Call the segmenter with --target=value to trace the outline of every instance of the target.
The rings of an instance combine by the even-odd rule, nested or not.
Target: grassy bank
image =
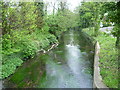
[[[98,37],[94,37],[93,34],[94,33],[93,30],[85,29],[82,30],[84,31],[91,36],[100,43],[100,48],[101,46],[100,53],[100,73],[102,77],[104,83],[110,88],[118,88],[118,61],[117,54],[117,50],[115,46],[115,44],[116,38],[111,37],[111,36],[106,34],[102,32],[101,31]]]

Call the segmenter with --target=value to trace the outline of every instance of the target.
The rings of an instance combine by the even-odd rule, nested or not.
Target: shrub
[[[47,36],[47,38],[50,42],[50,44],[58,43],[58,41],[54,35],[50,34],[51,35]]]
[[[35,42],[32,41],[28,39],[29,40],[25,39],[27,40],[22,40],[21,43],[20,47],[21,45],[21,52],[23,53],[23,57],[29,57],[29,56],[33,57],[37,49],[37,44],[36,46]]]
[[[35,55],[37,50],[41,49],[46,48],[51,44],[53,44],[57,42],[58,42],[55,36],[54,35],[49,33],[48,31],[49,27],[47,25],[45,26],[40,30],[39,29],[32,33],[33,34],[27,34],[29,33],[24,30],[22,31],[14,31],[9,35],[7,34],[3,35],[2,44],[2,57],[3,55],[2,62],[2,66],[0,66],[0,70],[2,70],[2,72],[0,72],[1,75],[0,78],[1,79],[5,78],[14,73],[18,65],[19,67],[23,62],[22,58],[33,58]]]
[[[4,57],[3,59],[2,66],[0,66],[0,68],[2,71],[0,78],[1,79],[7,77],[13,73],[15,72],[16,67],[21,65],[23,62],[19,57],[11,56],[7,57]]]

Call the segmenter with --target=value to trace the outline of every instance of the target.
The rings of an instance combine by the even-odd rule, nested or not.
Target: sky
[[[71,8],[69,9],[73,11],[75,8],[76,7],[81,4],[79,3],[84,0],[66,0],[69,1],[67,2],[71,4],[70,5],[69,7]]]
[[[76,7],[81,4],[79,3],[84,0],[61,0],[63,1],[67,1],[69,6],[69,9],[72,11],[74,11],[75,7]],[[48,13],[52,13],[54,3],[55,1],[56,5],[55,7],[57,8],[57,1],[61,1],[59,0],[42,0],[46,2],[46,3],[49,2],[50,3],[48,7]]]
[[[75,7],[76,7],[81,4],[79,3],[84,0],[37,0],[38,1],[44,1],[45,3],[49,3],[48,8],[48,14],[51,14],[53,10],[54,1],[56,5],[55,4],[56,9],[58,4],[56,3],[59,1],[64,1],[68,3],[69,7],[70,10],[73,11],[74,11]],[[10,1],[17,2],[21,1],[22,2],[31,2],[36,0],[5,0],[4,0],[2,1],[9,2]],[[1,0],[0,0],[0,1],[1,1]]]

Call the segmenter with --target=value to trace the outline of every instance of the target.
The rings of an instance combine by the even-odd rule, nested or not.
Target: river
[[[93,60],[94,54],[92,45],[89,44],[81,32],[79,31],[78,31],[71,30],[66,32],[61,36],[60,43],[60,44],[52,50],[45,54],[39,55],[38,54],[35,58],[24,63],[24,65],[18,68],[14,74],[4,81],[4,87],[8,88],[12,87],[16,88],[17,87],[21,87],[26,88],[24,87],[39,88],[92,88],[93,86]]]

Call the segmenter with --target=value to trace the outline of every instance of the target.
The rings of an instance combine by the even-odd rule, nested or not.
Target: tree
[[[81,6],[78,7],[79,11],[79,23],[80,27],[84,28],[93,27],[94,27],[94,35],[97,36],[99,31],[100,26],[100,22],[101,14],[100,15],[101,11],[100,8],[102,4],[97,2],[82,2]]]
[[[94,31],[94,35],[97,36],[98,36],[98,34],[100,27],[100,15],[101,17],[100,12],[101,3],[96,2],[94,5],[95,9],[94,18],[94,27],[95,27]]]
[[[1,4],[2,8],[2,33],[3,35],[9,32],[9,28],[8,19],[7,15],[8,17],[8,12],[7,12],[9,5],[6,1],[6,4],[5,2],[1,2],[2,6]]]
[[[106,10],[106,13],[108,13],[108,17],[111,22],[115,23],[115,26],[112,32],[113,35],[117,38],[116,43],[116,45],[119,49],[120,47],[120,17],[119,19],[120,13],[120,2],[108,2],[110,3],[107,2],[103,5]]]
[[[79,11],[78,9],[79,17],[79,23],[80,27],[85,28],[93,26],[93,22],[94,23],[92,19],[94,13],[93,9],[94,11],[93,7],[93,3],[89,2],[82,2],[81,6],[78,7]]]
[[[21,22],[20,20],[21,24],[22,27],[20,28],[23,30],[28,30],[29,33],[33,33],[31,32],[35,31],[36,27],[37,27],[36,23],[37,15],[35,13],[36,7],[34,3],[35,2],[26,2],[28,3],[24,2],[21,2],[20,5],[21,9],[20,10],[20,16]]]
[[[43,9],[44,5],[43,1],[39,2],[35,2],[36,10],[36,16],[37,14],[36,20],[36,24],[38,29],[41,29],[43,26],[43,21],[44,23],[43,19],[44,13]]]
[[[1,13],[0,18],[0,36],[2,36],[2,2],[0,0],[0,15]]]

